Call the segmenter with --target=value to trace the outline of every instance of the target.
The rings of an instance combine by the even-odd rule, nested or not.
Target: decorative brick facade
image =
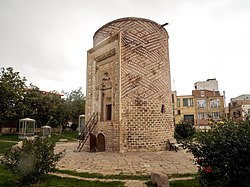
[[[108,23],[97,30],[94,36],[94,47],[88,51],[87,78],[86,121],[94,112],[98,112],[98,123],[92,133],[97,137],[102,136],[101,142],[97,142],[97,149],[101,146],[105,146],[105,150],[110,151],[118,151],[122,152],[126,151],[145,150],[165,150],[167,139],[173,136],[173,120],[171,100],[171,89],[170,68],[168,52],[168,34],[166,30],[158,24],[150,20],[139,18],[122,18]]]

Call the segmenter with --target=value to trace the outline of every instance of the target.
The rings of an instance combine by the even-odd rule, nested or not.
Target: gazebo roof
[[[43,126],[40,128],[48,129],[52,128],[51,127],[47,125]]]
[[[30,118],[25,118],[23,119],[18,120],[21,121],[31,121],[35,122],[35,120]]]

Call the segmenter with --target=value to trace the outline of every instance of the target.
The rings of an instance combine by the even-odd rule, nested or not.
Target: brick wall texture
[[[148,150],[153,151],[166,149],[166,140],[173,136],[173,122],[171,98],[171,86],[169,56],[168,45],[168,32],[158,24],[150,20],[139,18],[122,18],[106,24],[96,31],[94,38],[94,47],[88,51],[87,78],[86,120],[90,117],[93,112],[98,112],[99,121],[93,132],[96,136],[101,133],[105,138],[105,149],[108,151],[129,151]],[[106,109],[111,105],[111,120],[110,118],[110,109]]]

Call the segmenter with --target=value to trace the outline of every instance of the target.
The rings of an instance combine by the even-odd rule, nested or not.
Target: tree
[[[75,90],[71,91],[71,93],[64,93],[66,97],[65,101],[63,106],[64,106],[65,119],[72,121],[74,123],[78,123],[78,121],[79,115],[84,114],[85,114],[85,98],[83,92],[82,94],[82,89],[81,87]],[[66,127],[66,124],[64,124],[63,129],[67,128]]]
[[[250,182],[250,121],[246,121],[241,123],[236,123],[228,120],[225,124],[215,125],[210,131],[200,134],[196,140],[188,145],[194,156],[199,169],[199,180],[202,186],[206,187],[210,186],[227,187],[240,186],[245,187],[249,186]]]
[[[40,124],[43,125],[49,125],[53,127],[58,127],[56,126],[60,125],[60,119],[61,115],[60,112],[60,108],[63,102],[63,100],[59,94],[55,91],[51,92],[48,92],[44,94],[43,94],[40,106],[38,109],[38,113],[39,115],[37,118]]]
[[[53,127],[56,127],[61,124],[65,130],[66,126],[66,122],[70,120],[77,124],[78,120],[78,116],[85,113],[85,100],[84,95],[81,90],[81,88],[71,91],[71,93],[65,93],[66,98],[61,98],[61,95],[56,91],[46,92],[39,90],[38,86],[30,85],[28,89],[25,84],[26,79],[24,77],[20,77],[19,72],[14,72],[13,68],[10,67],[6,69],[1,67],[0,78],[0,131],[1,133],[1,128],[4,123],[14,121],[17,125],[17,121],[21,118],[28,117],[35,119],[38,127],[45,125],[49,125]]]
[[[180,123],[175,126],[175,130],[174,135],[176,139],[185,139],[190,138],[194,135],[195,131],[195,129],[192,124],[188,121],[181,121]]]
[[[2,68],[1,67],[0,78],[0,123],[2,124],[8,121],[16,121],[20,118],[23,117],[23,112],[21,112],[25,109],[23,101],[25,92],[25,87],[26,89],[25,82],[26,81],[25,77],[20,77],[19,72],[14,72],[13,68],[11,67],[6,68],[8,69]]]
[[[37,120],[40,114],[38,113],[38,109],[41,107],[42,103],[42,99],[43,95],[41,91],[40,91],[38,87],[31,84],[29,87],[29,89],[26,89],[24,96],[24,100],[23,100],[25,107],[24,113],[24,117],[29,117]],[[35,122],[38,124],[39,124],[39,121]]]

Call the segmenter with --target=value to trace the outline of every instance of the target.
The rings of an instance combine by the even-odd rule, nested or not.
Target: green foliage
[[[195,130],[193,126],[190,122],[186,121],[182,121],[181,123],[176,125],[175,128],[174,137],[177,139],[185,139],[190,138],[194,135],[195,131]]]
[[[77,89],[72,91],[69,93],[64,93],[64,94],[66,97],[65,101],[64,101],[61,113],[65,114],[64,115],[64,121],[71,121],[74,123],[78,124],[79,115],[84,114],[85,114],[85,98],[83,92],[82,94],[82,89],[81,87]],[[67,128],[66,127],[66,123],[63,123],[63,129]]]
[[[215,186],[219,187],[222,186],[229,187],[238,186],[245,187],[249,186],[250,182],[250,121],[240,123],[236,123],[228,121],[223,125],[217,125],[213,127],[210,131],[206,132],[200,134],[195,141],[191,142],[188,146],[192,152],[196,160],[196,163],[199,169],[199,180],[202,186],[206,187],[211,186]]]
[[[13,68],[10,67],[6,69],[1,67],[0,76],[0,123],[3,123],[7,121],[14,121],[19,118],[22,117],[22,111],[24,108],[24,103],[23,103],[25,87],[25,83],[26,79],[24,77],[20,77],[19,72],[15,72],[14,73]]]
[[[54,153],[54,148],[55,144],[47,138],[39,137],[34,138],[36,139],[30,140],[23,140],[23,144],[22,149],[18,149],[12,150],[5,155],[1,160],[1,164],[7,169],[11,171],[12,173],[17,175],[21,177],[21,182],[25,184],[28,183],[35,183],[42,177],[49,172],[55,172],[55,165],[62,157],[64,152],[60,152],[57,154]]]
[[[78,124],[74,123],[69,127],[74,131],[76,131],[77,127],[78,129]]]
[[[78,116],[85,113],[85,99],[83,94],[81,88],[74,90],[70,93],[64,93],[66,97],[62,98],[56,91],[48,92],[41,91],[38,87],[31,84],[28,88],[25,84],[26,79],[24,77],[20,77],[19,72],[14,72],[13,67],[6,68],[1,68],[0,75],[0,132],[1,134],[1,129],[5,123],[18,124],[18,120],[22,118],[27,117],[35,119],[37,127],[40,127],[44,125],[49,125],[52,127],[56,127],[61,124],[65,130],[67,121],[72,121],[77,124],[78,122]]]
[[[51,92],[45,92],[41,91],[38,87],[31,85],[30,84],[30,89],[27,90],[24,99],[26,109],[24,112],[25,116],[29,116],[31,118],[36,119],[37,128],[38,127],[40,127],[44,125],[48,125],[52,127],[57,127],[61,122],[61,111],[60,111],[63,100],[59,94],[55,91]]]

